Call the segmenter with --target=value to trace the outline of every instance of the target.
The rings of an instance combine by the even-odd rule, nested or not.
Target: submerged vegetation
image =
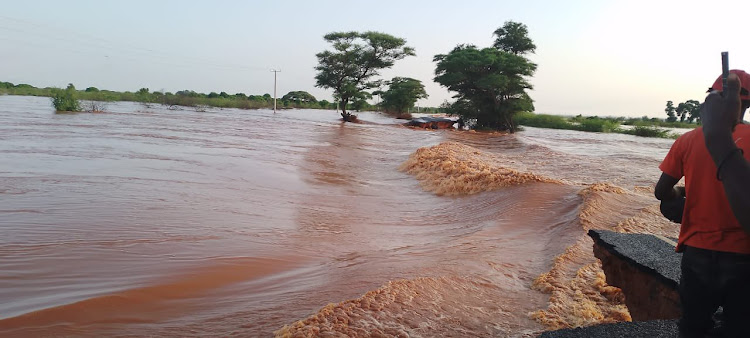
[[[229,94],[225,92],[204,94],[189,90],[174,92],[152,92],[146,87],[134,92],[118,92],[89,87],[84,90],[77,90],[71,83],[65,89],[55,88],[39,88],[26,84],[14,84],[7,82],[0,82],[0,94],[50,97],[57,112],[74,112],[79,111],[96,112],[105,111],[108,102],[123,101],[140,102],[146,104],[160,104],[170,107],[182,106],[203,109],[209,107],[251,109],[269,108],[273,106],[273,99],[270,94],[259,95]],[[591,132],[620,133],[646,137],[677,138],[676,134],[660,128],[695,128],[698,124],[678,121],[668,122],[662,119],[645,117],[638,118],[585,116],[579,115],[572,117],[534,113],[525,111],[513,114],[514,125],[554,129],[565,129]],[[406,78],[394,78],[388,91],[394,96],[386,100],[386,92],[375,92],[384,100],[378,105],[371,105],[366,102],[360,102],[357,108],[375,111],[384,110],[406,115],[413,111],[413,103],[419,98],[426,96],[421,83],[417,80]],[[318,100],[309,93],[302,91],[292,91],[280,98],[282,108],[336,109],[338,104],[325,100]],[[422,107],[416,111],[424,113],[453,113],[457,103],[451,104],[445,103],[438,108]],[[495,129],[490,127],[476,126],[477,129]],[[393,84],[410,84],[407,86],[393,86]],[[628,128],[622,126],[633,126]]]
[[[543,114],[535,114],[531,112],[521,112],[516,115],[515,118],[516,123],[523,126],[527,126],[554,129],[573,129],[573,124],[566,118],[562,116]]]
[[[516,121],[519,125],[542,128],[576,130],[580,131],[610,133],[620,133],[646,137],[675,138],[679,135],[659,127],[684,128],[684,123],[674,122],[666,122],[657,119],[653,121],[647,117],[626,119],[622,117],[598,117],[596,116],[584,117],[580,115],[573,117],[569,117],[544,114],[536,114],[529,112],[523,112],[516,115]],[[622,125],[629,125],[633,128],[623,128]],[[693,128],[697,125],[693,124],[689,128]]]
[[[421,98],[427,98],[428,96],[421,81],[411,78],[395,77],[387,83],[389,87],[386,91],[377,91],[372,94],[379,95],[382,99],[380,105],[386,112],[400,118],[412,118],[408,111],[413,108],[417,100]]]
[[[75,88],[73,84],[69,84],[66,89],[56,89],[52,91],[52,103],[56,111],[61,112],[76,112],[81,111],[81,106],[79,101],[78,101]]]
[[[379,87],[382,81],[375,79],[381,71],[392,67],[397,61],[409,56],[415,56],[414,48],[406,46],[406,40],[385,33],[369,31],[365,32],[353,32],[339,32],[329,33],[324,36],[325,41],[332,45],[333,50],[326,50],[317,54],[318,64],[315,68],[318,73],[315,77],[317,87],[330,89],[334,90],[334,97],[341,103],[340,107],[342,111],[341,115],[344,120],[351,122],[356,120],[356,116],[347,111],[349,101],[357,110],[358,105],[366,104],[366,100],[372,97],[371,90]]]
[[[533,102],[525,90],[533,88],[527,79],[535,73],[536,65],[527,58],[525,54],[534,53],[536,47],[529,37],[526,25],[512,21],[508,21],[494,32],[496,39],[492,47],[478,48],[473,45],[459,45],[448,53],[436,55],[433,60],[437,63],[434,80],[455,94],[456,101],[448,106],[450,114],[461,116],[465,120],[476,120],[476,128],[515,131],[517,126],[514,116],[520,111],[533,111]]]
[[[675,134],[670,132],[667,130],[661,129],[655,126],[636,126],[631,129],[623,129],[618,132],[633,135],[647,137],[670,138],[676,138]]]

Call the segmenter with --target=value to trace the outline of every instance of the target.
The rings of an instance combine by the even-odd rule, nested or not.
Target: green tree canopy
[[[668,116],[669,117],[665,120],[668,122],[674,122],[678,119],[677,118],[675,114],[675,108],[673,104],[673,101],[667,101],[665,111]]]
[[[305,91],[291,91],[285,95],[281,98],[282,100],[293,101],[299,103],[314,103],[318,100],[311,94]]]
[[[351,103],[352,110],[353,109],[357,111],[360,111],[371,108],[371,106],[367,101],[367,100],[372,98],[371,94],[367,92],[361,92],[361,93],[354,97]]]
[[[528,30],[526,25],[521,23],[510,21],[506,21],[503,26],[497,29],[494,33],[496,37],[493,47],[499,50],[510,52],[517,55],[529,53],[534,53],[536,47],[532,40],[528,36]]]
[[[690,124],[697,119],[700,124],[700,102],[693,100],[689,100],[679,104],[675,110],[677,114],[680,118],[680,122],[684,122],[687,119]]]
[[[317,54],[318,64],[315,68],[318,72],[315,78],[317,87],[333,89],[335,98],[341,103],[342,112],[341,114],[345,121],[351,121],[357,118],[346,111],[347,103],[362,100],[368,90],[378,87],[379,82],[372,79],[379,75],[380,70],[390,68],[396,61],[415,54],[414,49],[406,46],[406,40],[383,33],[370,31],[365,33],[355,32],[336,32],[325,35],[324,39],[332,45],[333,51],[327,50]]]
[[[139,89],[139,90],[135,92],[135,98],[140,102],[152,102],[155,98],[150,92],[149,88],[144,87]]]
[[[190,90],[183,90],[175,93],[175,95],[181,96],[194,97],[199,97],[200,95],[200,94],[194,91]]]
[[[695,121],[699,124],[701,123],[700,110],[700,102],[695,100],[689,100],[685,102],[688,106],[688,122],[692,124],[694,120]]]
[[[515,131],[516,126],[512,118],[514,114],[520,111],[533,111],[533,102],[525,91],[532,88],[531,84],[525,79],[535,73],[536,65],[523,56],[512,52],[496,48],[488,48],[480,49],[471,45],[459,45],[446,55],[436,55],[433,60],[437,62],[434,80],[457,94],[453,96],[458,100],[451,105],[450,112],[466,119],[476,119],[478,127]]]
[[[388,82],[389,88],[384,92],[380,92],[382,99],[381,106],[383,107],[388,111],[401,114],[414,107],[415,104],[418,99],[427,98],[428,96],[421,81],[412,78],[400,77],[395,77],[390,81]]]

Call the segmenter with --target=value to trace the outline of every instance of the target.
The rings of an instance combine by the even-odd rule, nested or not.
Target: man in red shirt
[[[732,118],[734,127],[731,134],[735,147],[728,150],[721,160],[714,161],[705,143],[703,128],[699,127],[685,134],[676,140],[660,167],[663,172],[655,188],[655,197],[667,203],[685,197],[678,243],[676,250],[683,253],[681,265],[682,274],[679,289],[683,312],[679,323],[680,333],[682,337],[704,337],[713,327],[712,316],[719,306],[724,307],[725,325],[729,336],[750,337],[750,326],[747,322],[750,318],[750,234],[745,232],[733,212],[721,181],[724,163],[735,157],[743,157],[750,161],[750,125],[742,124],[745,110],[750,106],[750,75],[740,70],[731,70],[733,80],[739,77],[741,105]],[[722,78],[718,78],[711,89],[720,91]],[[685,188],[676,187],[677,182],[685,176]]]

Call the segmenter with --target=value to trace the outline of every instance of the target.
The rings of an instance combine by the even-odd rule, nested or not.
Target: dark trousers
[[[697,248],[686,246],[682,258],[681,265],[682,275],[680,281],[679,290],[682,307],[682,316],[679,322],[680,333],[682,337],[704,337],[713,329],[714,323],[711,317],[721,305],[723,308],[724,326],[722,330],[725,337],[750,337],[750,255],[722,252]]]

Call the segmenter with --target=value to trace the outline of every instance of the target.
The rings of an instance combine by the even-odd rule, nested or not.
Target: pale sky
[[[382,73],[384,79],[402,75],[422,80],[430,97],[417,104],[435,107],[453,95],[434,82],[433,55],[446,53],[459,44],[468,43],[487,48],[493,41],[492,32],[508,20],[525,23],[538,49],[532,59],[539,67],[531,82],[535,87],[531,94],[538,113],[662,117],[666,101],[704,100],[705,91],[720,73],[720,51],[729,51],[730,68],[750,69],[750,27],[743,15],[750,12],[750,2],[742,1],[513,1],[483,0],[445,1],[441,0],[423,1],[288,0],[252,1],[14,1],[0,1],[0,81],[62,87],[71,81],[79,88],[93,87],[130,92],[142,87],[173,92],[184,89],[249,94],[273,93],[273,68],[279,69],[278,96],[297,90],[309,91],[319,99],[331,99],[332,91],[315,88],[315,54],[329,47],[321,37],[331,31],[381,31],[407,40],[407,45],[415,48],[417,55],[397,62],[395,67]]]

